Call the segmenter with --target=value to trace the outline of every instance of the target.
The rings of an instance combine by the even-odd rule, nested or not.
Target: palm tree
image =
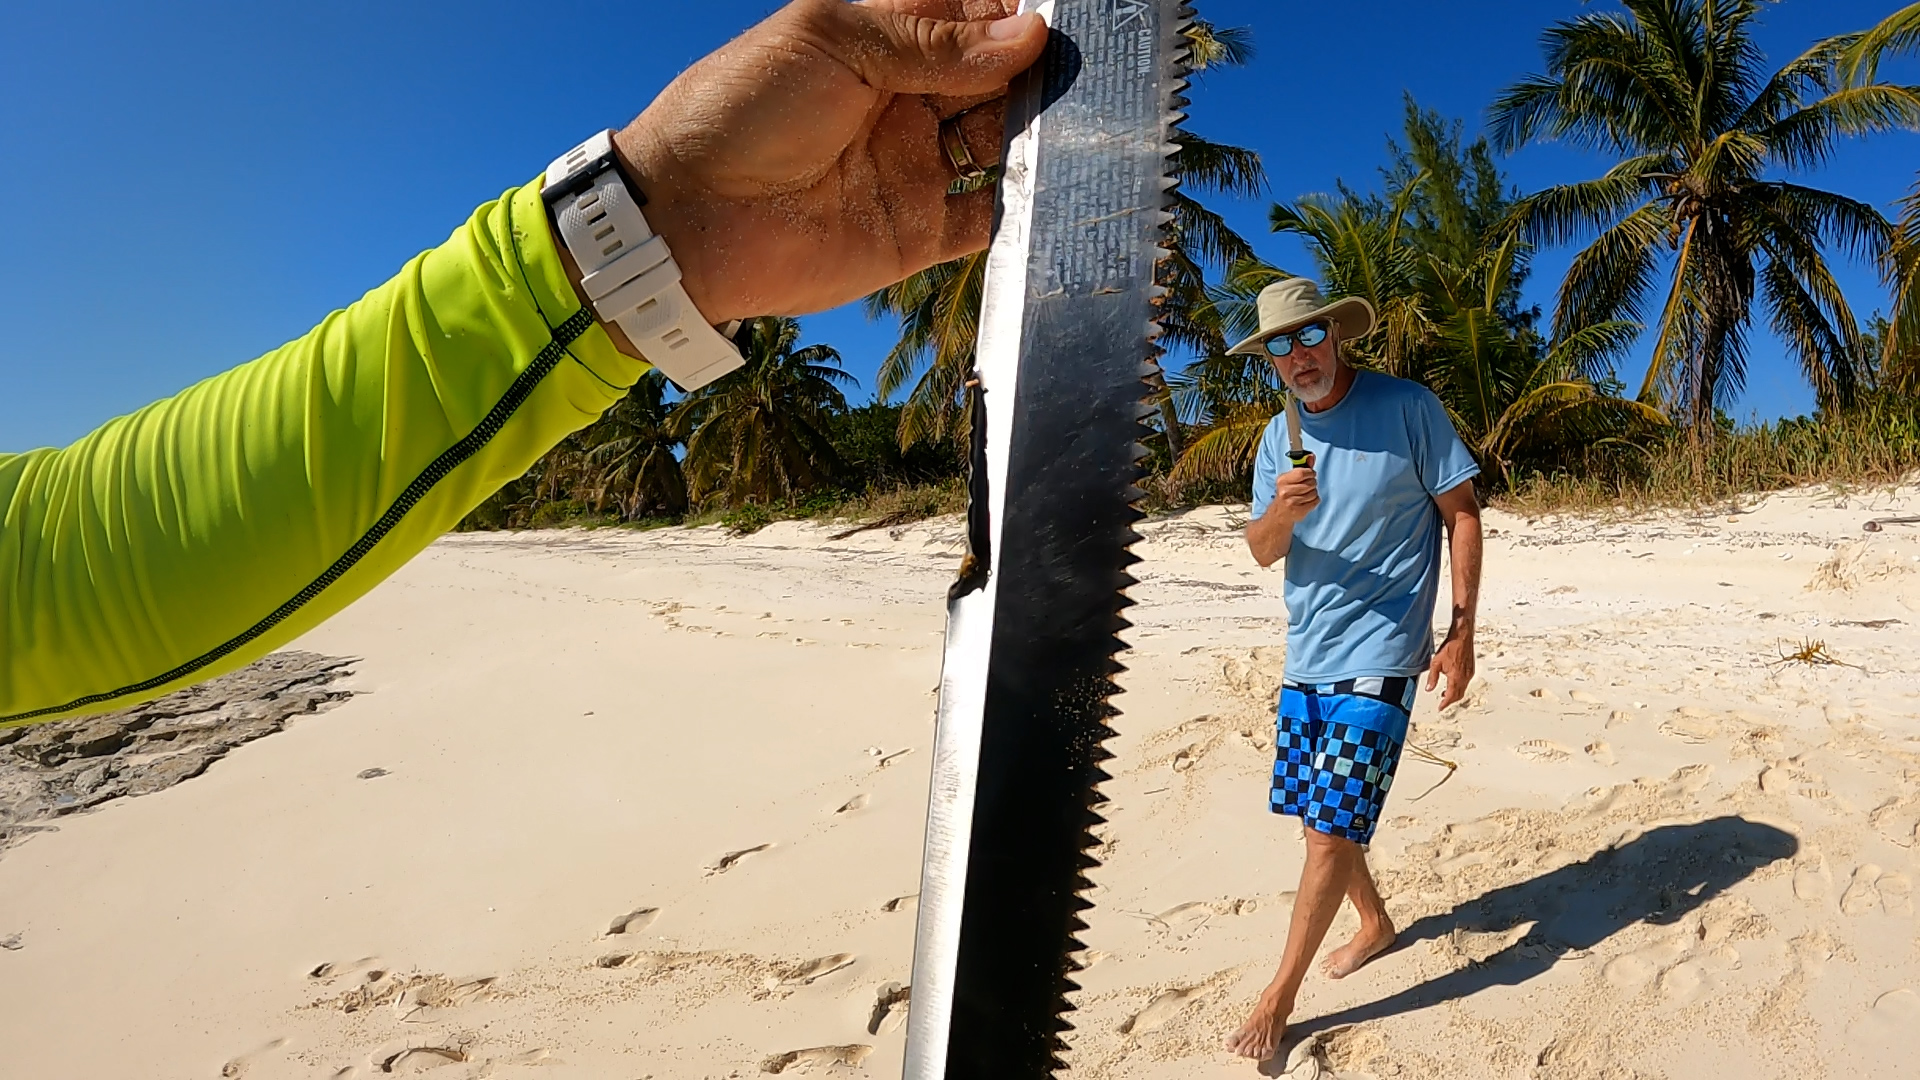
[[[1920,181],[1917,181],[1913,192],[1902,204],[1904,209],[1896,242],[1887,259],[1887,276],[1894,290],[1893,316],[1884,340],[1883,368],[1895,374],[1908,392],[1920,391]]]
[[[1895,238],[1884,263],[1886,281],[1893,291],[1893,316],[1885,332],[1879,335],[1882,352],[1878,366],[1905,392],[1920,390],[1920,173],[1912,194],[1900,204],[1903,210]],[[1847,46],[1841,61],[1841,72],[1848,86],[1866,85],[1877,79],[1880,62],[1899,53],[1920,54],[1920,2],[1893,14]]]
[[[1225,343],[1202,356],[1174,379],[1170,396],[1182,422],[1202,431],[1176,460],[1168,478],[1177,486],[1196,480],[1230,480],[1249,469],[1265,427],[1284,403],[1284,391],[1270,363],[1263,357],[1225,354]],[[1209,288],[1206,301],[1192,309],[1191,320],[1210,326],[1212,334],[1224,343],[1250,336],[1257,327],[1257,296],[1264,287],[1291,275],[1250,255],[1233,263],[1219,284]]]
[[[1596,324],[1548,346],[1533,328],[1533,313],[1519,308],[1518,283],[1526,271],[1526,247],[1513,235],[1496,235],[1512,203],[1484,140],[1465,145],[1460,127],[1408,100],[1405,119],[1407,146],[1391,143],[1384,195],[1361,195],[1342,184],[1334,195],[1311,195],[1272,210],[1273,228],[1302,237],[1330,296],[1366,296],[1380,318],[1374,335],[1347,345],[1348,357],[1365,366],[1422,382],[1436,392],[1484,468],[1510,485],[1516,466],[1549,466],[1567,451],[1665,426],[1658,411],[1603,393],[1599,388],[1639,327],[1619,320]],[[1240,477],[1250,465],[1261,433],[1282,402],[1281,388],[1265,358],[1213,356],[1190,367],[1179,389],[1183,412],[1208,428],[1175,469],[1175,481]],[[1283,272],[1253,261],[1236,265],[1200,313],[1235,338],[1254,331],[1256,293]]]
[[[1621,157],[1619,163],[1598,179],[1550,188],[1526,198],[1515,208],[1514,224],[1529,242],[1558,244],[1595,231],[1599,236],[1576,257],[1560,290],[1553,326],[1556,339],[1623,317],[1639,323],[1660,275],[1667,295],[1652,320],[1658,333],[1640,400],[1673,406],[1698,438],[1712,433],[1717,408],[1730,404],[1743,387],[1753,303],[1763,303],[1773,331],[1787,343],[1824,404],[1845,405],[1853,393],[1861,329],[1826,262],[1831,249],[1882,259],[1893,241],[1891,226],[1873,206],[1827,191],[1765,176],[1773,171],[1810,170],[1822,164],[1841,138],[1920,127],[1920,89],[1842,77],[1838,66],[1858,35],[1822,41],[1769,77],[1751,31],[1764,0],[1623,0],[1625,14],[1590,14],[1556,24],[1545,36],[1547,74],[1528,77],[1501,94],[1491,113],[1495,141],[1507,151],[1550,138]]]
[[[876,398],[886,402],[907,385],[913,384],[901,412],[899,437],[902,448],[945,438],[970,425],[971,419],[960,404],[961,391],[974,368],[987,253],[982,252],[928,268],[865,298],[867,316],[897,315],[901,325],[900,338],[884,358],[876,373]]]
[[[938,265],[866,298],[868,316],[896,315],[901,321],[901,337],[879,366],[876,380],[878,397],[884,401],[912,384],[902,412],[900,436],[903,447],[955,434],[970,423],[960,394],[974,367],[985,260],[984,253]],[[1170,195],[1169,257],[1157,270],[1158,283],[1169,291],[1161,303],[1162,342],[1206,353],[1225,350],[1204,324],[1195,324],[1188,315],[1206,300],[1206,271],[1253,255],[1249,244],[1195,197],[1195,193],[1256,195],[1266,188],[1258,153],[1183,132],[1174,137],[1177,147],[1168,169],[1181,184]],[[1185,29],[1195,72],[1218,65],[1243,66],[1253,58],[1251,35],[1245,28],[1217,28],[1202,20]],[[1163,427],[1172,448],[1180,447],[1182,431],[1163,379],[1156,371]]]
[[[826,433],[829,417],[847,409],[841,386],[855,381],[841,367],[840,354],[825,344],[797,348],[801,330],[797,320],[781,316],[754,319],[748,331],[745,366],[688,395],[670,414],[668,432],[686,443],[685,467],[695,500],[722,493],[730,506],[786,500],[831,483],[839,463]]]
[[[1342,227],[1308,240],[1324,277],[1331,282],[1366,281],[1370,265],[1417,263],[1429,273],[1436,292],[1424,292],[1416,274],[1402,274],[1394,291],[1378,294],[1391,310],[1419,312],[1420,333],[1409,335],[1398,352],[1362,341],[1352,355],[1359,363],[1380,369],[1389,354],[1402,360],[1402,373],[1433,388],[1483,468],[1510,487],[1519,468],[1550,468],[1597,445],[1643,438],[1666,426],[1665,417],[1652,407],[1606,394],[1599,387],[1640,329],[1635,323],[1616,321],[1589,326],[1548,348],[1506,308],[1519,245],[1515,237],[1465,267],[1450,265],[1433,252],[1420,252],[1406,236],[1406,222],[1368,221],[1368,209],[1348,203],[1323,215]],[[1191,415],[1205,411],[1213,420],[1174,469],[1175,482],[1233,479],[1250,469],[1262,433],[1283,402],[1282,389],[1269,364],[1262,357],[1217,357],[1193,368],[1178,392]],[[1250,296],[1281,272],[1251,263],[1239,267],[1216,292],[1215,308],[1229,326],[1251,333]]]
[[[687,510],[688,494],[684,474],[675,451],[682,444],[669,425],[672,406],[666,399],[667,379],[656,369],[648,371],[619,401],[581,434],[586,462],[592,467],[595,484],[594,501],[599,509],[611,501],[628,521],[656,515],[677,517]]]
[[[1483,467],[1511,488],[1517,465],[1549,470],[1601,443],[1630,440],[1668,427],[1665,416],[1650,406],[1602,392],[1599,386],[1639,333],[1638,324],[1618,319],[1580,328],[1546,348],[1529,326],[1518,324],[1501,308],[1517,265],[1518,239],[1510,235],[1500,247],[1484,253],[1471,267],[1455,267],[1430,256],[1425,260],[1441,282],[1436,339],[1420,351],[1431,358],[1423,370],[1423,380],[1444,402],[1456,428]]]

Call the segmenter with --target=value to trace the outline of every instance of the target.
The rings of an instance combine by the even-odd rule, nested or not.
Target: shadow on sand
[[[1393,952],[1459,931],[1504,932],[1532,920],[1536,925],[1523,937],[1487,959],[1414,986],[1382,1000],[1294,1024],[1279,1055],[1262,1066],[1262,1075],[1277,1076],[1290,1048],[1311,1034],[1465,998],[1490,987],[1519,985],[1549,970],[1566,951],[1591,949],[1635,923],[1672,924],[1762,867],[1797,854],[1798,840],[1779,828],[1730,816],[1684,825],[1665,825],[1575,863],[1464,902],[1447,913],[1423,918],[1401,931]]]

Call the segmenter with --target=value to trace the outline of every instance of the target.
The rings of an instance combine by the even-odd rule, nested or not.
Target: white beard
[[[1303,404],[1312,405],[1324,400],[1331,395],[1338,383],[1337,368],[1311,383],[1300,383],[1290,388]]]

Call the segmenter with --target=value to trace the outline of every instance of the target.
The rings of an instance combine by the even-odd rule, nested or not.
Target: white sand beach
[[[344,700],[234,749],[191,780],[42,821],[0,855],[0,1075],[24,1078],[522,1077],[687,1080],[772,1074],[898,1076],[945,589],[958,557],[955,521],[831,538],[832,528],[786,523],[740,539],[711,528],[451,536],[297,648],[355,660]],[[1404,945],[1343,982],[1308,979],[1289,1058],[1260,1069],[1219,1051],[1278,959],[1302,856],[1297,825],[1265,809],[1284,621],[1278,572],[1256,569],[1226,508],[1146,525],[1097,886],[1072,1073],[1102,1080],[1252,1076],[1514,1078],[1883,1077],[1920,1075],[1920,946],[1912,893],[1920,859],[1920,527],[1861,531],[1869,517],[1920,510],[1920,491],[1872,494],[1786,493],[1733,513],[1532,522],[1491,512],[1478,678],[1467,702],[1443,716],[1422,698],[1413,741],[1459,770],[1406,758],[1371,856]],[[1780,662],[1813,641],[1837,664]]]

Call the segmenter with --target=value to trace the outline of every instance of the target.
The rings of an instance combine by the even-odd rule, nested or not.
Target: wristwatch
[[[646,199],[629,185],[615,159],[611,130],[601,131],[553,162],[546,171],[542,194],[563,242],[583,273],[581,288],[599,317],[620,327],[643,357],[685,391],[694,390],[745,364],[729,337],[706,322],[681,283],[682,274],[662,238],[655,234],[640,209]]]

